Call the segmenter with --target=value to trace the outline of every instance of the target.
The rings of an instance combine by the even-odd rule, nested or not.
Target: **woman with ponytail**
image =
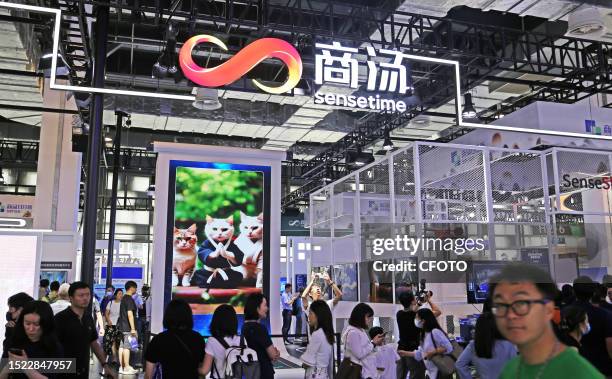
[[[560,328],[559,339],[565,344],[578,350],[581,345],[580,340],[581,342],[582,337],[590,332],[590,327],[588,317],[586,311],[581,307],[574,305],[570,305],[562,309]]]

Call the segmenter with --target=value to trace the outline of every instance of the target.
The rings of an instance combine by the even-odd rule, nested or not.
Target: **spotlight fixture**
[[[176,43],[176,39],[178,32],[178,27],[171,22],[167,24],[166,35],[166,44],[152,69],[152,77],[154,78],[161,79],[169,77],[173,77],[177,83],[182,77],[177,65]]]
[[[464,105],[462,113],[462,117],[468,119],[472,119],[477,118],[477,113],[474,107],[474,105],[472,101],[472,97],[470,93],[465,93],[464,96]]]
[[[147,189],[147,195],[151,197],[154,197],[155,193],[155,176],[154,174],[151,178],[150,184],[148,188]]]
[[[394,145],[391,139],[390,140],[390,135],[389,131],[386,131],[385,134],[383,145],[384,146],[382,146],[384,150],[389,151],[393,149]]]
[[[356,150],[348,150],[346,154],[346,164],[353,167],[353,168],[357,168],[362,167],[374,161],[374,157],[372,153],[362,152],[360,148]]]
[[[78,92],[73,92],[74,96],[77,107],[83,109],[88,108],[91,102],[92,98],[92,94],[88,93]]]
[[[42,73],[45,78],[50,78],[51,74],[51,70],[53,53],[49,50],[42,55],[39,60],[37,68],[37,72]],[[57,53],[56,72],[56,76],[68,76],[70,73],[70,67],[61,53]]]
[[[198,88],[194,88],[196,100],[191,104],[196,108],[202,110],[216,110],[222,107],[222,105],[218,99],[218,92],[216,89],[212,88],[196,87]]]

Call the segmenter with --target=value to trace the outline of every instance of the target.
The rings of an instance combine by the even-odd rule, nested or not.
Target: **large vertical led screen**
[[[194,329],[206,336],[210,335],[208,327],[214,311],[220,304],[228,303],[234,307],[242,323],[246,298],[250,293],[261,292],[268,294],[269,241],[270,167],[202,162],[170,161],[170,178],[166,270],[166,303],[171,299],[182,298],[190,304],[194,314]]]

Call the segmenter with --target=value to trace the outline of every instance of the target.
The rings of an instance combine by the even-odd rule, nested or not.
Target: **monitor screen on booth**
[[[473,261],[469,263],[466,278],[466,287],[468,303],[474,304],[475,303],[484,303],[488,295],[489,287],[489,279],[500,272],[509,262],[507,261]]]
[[[251,292],[269,294],[268,262],[269,256],[269,233],[270,185],[270,167],[202,162],[170,161],[166,271],[166,303],[171,299],[181,298],[190,303],[194,316],[194,329],[206,336],[210,335],[208,328],[215,309],[221,304],[231,304],[239,316],[239,323],[242,323],[246,298]]]

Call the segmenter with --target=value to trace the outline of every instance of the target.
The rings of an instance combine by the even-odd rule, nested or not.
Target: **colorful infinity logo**
[[[232,83],[247,73],[264,60],[270,58],[278,58],[288,66],[288,77],[286,82],[278,87],[272,87],[261,84],[257,80],[253,80],[253,84],[263,91],[273,94],[282,94],[294,88],[298,83],[302,74],[302,63],[301,58],[296,49],[286,41],[274,38],[265,38],[259,39],[246,46],[230,59],[218,66],[211,68],[202,68],[195,63],[192,57],[192,52],[195,46],[204,42],[211,42],[226,51],[228,50],[225,44],[217,38],[209,35],[199,35],[188,39],[181,49],[179,55],[179,60],[181,68],[186,77],[195,83],[205,87],[219,87]]]

